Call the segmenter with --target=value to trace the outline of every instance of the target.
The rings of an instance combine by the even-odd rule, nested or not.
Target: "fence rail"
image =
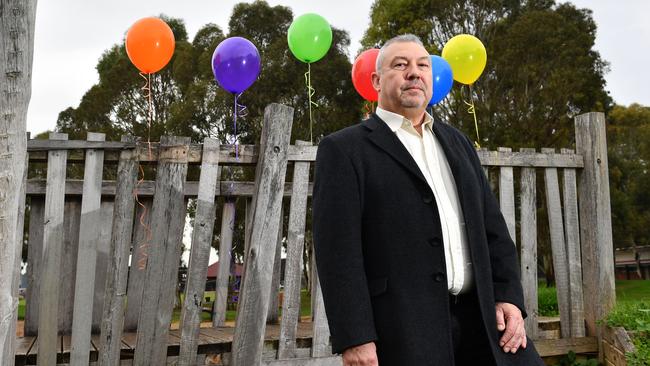
[[[289,144],[293,109],[275,103],[267,107],[261,145],[225,146],[210,138],[193,145],[187,137],[164,137],[160,143],[146,144],[126,135],[120,142],[103,141],[104,135],[89,133],[87,141],[69,141],[65,134],[52,134],[49,140],[28,140],[29,164],[47,163],[47,177],[28,179],[25,190],[29,209],[29,224],[25,338],[19,339],[18,363],[32,364],[36,355],[38,365],[96,363],[100,365],[176,363],[183,366],[206,362],[206,353],[218,353],[231,365],[339,365],[341,359],[331,354],[329,331],[313,257],[304,262],[304,254],[312,241],[306,228],[312,184],[309,179],[317,148],[304,140]],[[569,351],[597,352],[597,322],[614,303],[613,262],[603,114],[592,113],[576,118],[576,151],[567,149],[479,150],[479,158],[497,193],[508,228],[520,251],[521,271],[527,312],[526,329],[543,355],[558,355]],[[560,318],[559,339],[545,339],[537,305],[538,227],[547,225],[556,279]],[[244,271],[234,330],[225,324],[229,271],[235,224],[244,223]],[[178,330],[169,331],[178,287],[178,267],[189,199],[196,201],[184,301]],[[217,280],[212,328],[200,328],[210,247],[219,229],[220,269]],[[310,274],[312,285],[311,322],[300,322],[300,298],[305,270]],[[222,179],[221,167],[254,166],[256,170],[254,183]],[[66,179],[66,165],[84,163],[84,180]],[[141,180],[139,166],[155,166],[156,180]],[[187,181],[188,166],[201,164],[199,181]],[[538,222],[537,211],[545,202],[549,222]],[[282,246],[286,246],[286,264],[282,275],[279,258]],[[116,181],[102,180],[102,171],[113,170]],[[237,206],[245,205],[245,217],[235,217]],[[281,276],[284,280],[282,302],[279,298]],[[287,170],[291,172],[291,182],[286,181]],[[222,225],[214,227],[219,215]]]

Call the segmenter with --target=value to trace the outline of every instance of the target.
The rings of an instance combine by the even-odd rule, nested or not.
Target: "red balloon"
[[[352,82],[357,92],[366,100],[373,102],[378,100],[378,94],[372,84],[371,74],[375,72],[376,60],[379,53],[379,49],[370,49],[361,53],[355,60],[352,69]]]

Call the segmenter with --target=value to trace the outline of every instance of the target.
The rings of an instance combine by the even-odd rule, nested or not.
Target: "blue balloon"
[[[441,57],[436,55],[430,55],[431,59],[433,79],[433,92],[432,97],[428,104],[430,106],[436,104],[446,97],[453,85],[453,76],[451,67],[448,62]]]

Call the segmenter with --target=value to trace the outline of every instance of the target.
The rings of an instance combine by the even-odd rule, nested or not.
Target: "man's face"
[[[431,61],[428,52],[421,46],[413,42],[398,42],[390,45],[384,50],[384,58],[380,69],[372,75],[373,85],[378,92],[380,105],[387,110],[404,115],[404,111],[409,109],[424,110],[432,96],[432,80]]]

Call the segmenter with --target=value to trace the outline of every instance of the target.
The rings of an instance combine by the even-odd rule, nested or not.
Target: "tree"
[[[576,8],[570,4],[556,5],[554,0],[520,1],[492,1],[464,0],[425,1],[403,0],[397,1],[377,0],[372,7],[371,22],[361,43],[367,47],[379,45],[397,34],[409,32],[418,35],[431,53],[439,54],[447,40],[460,33],[475,34],[485,45],[489,56],[486,69],[473,87],[482,145],[486,147],[567,146],[572,142],[574,115],[590,111],[606,111],[612,102],[604,89],[603,73],[607,71],[607,65],[593,49],[596,27],[589,10]],[[437,106],[436,113],[475,139],[474,123],[464,102],[470,97],[466,86],[462,88],[457,84],[446,101]]]
[[[71,138],[84,139],[87,131],[107,133],[107,140],[118,140],[121,134],[130,134],[157,142],[162,134],[190,135],[195,143],[206,137],[218,138],[223,144],[232,143],[233,129],[233,96],[219,87],[212,74],[211,60],[214,49],[226,36],[216,24],[207,24],[198,31],[192,42],[188,42],[183,20],[164,17],[173,29],[176,40],[176,51],[169,65],[152,77],[153,93],[153,116],[150,135],[147,123],[147,104],[141,89],[143,81],[129,61],[122,44],[113,46],[103,54],[98,63],[99,82],[87,91],[78,107],[70,107],[60,113],[57,123],[57,130],[69,133]],[[237,120],[237,133],[241,144],[257,144],[260,139],[264,109],[268,104],[274,102],[286,104],[295,108],[291,142],[310,139],[308,95],[304,75],[308,66],[297,60],[288,49],[286,35],[294,15],[289,8],[281,6],[270,7],[265,1],[236,4],[229,22],[229,37],[240,36],[251,40],[260,52],[262,64],[261,73],[257,81],[238,99],[246,108],[245,116]],[[355,92],[350,79],[351,65],[346,53],[351,40],[345,31],[334,29],[332,47],[324,58],[311,66],[312,84],[315,89],[314,101],[318,104],[313,113],[313,135],[315,144],[324,135],[354,123],[360,119],[363,101]],[[240,203],[236,212],[233,254],[238,259],[243,258],[244,224],[245,211]],[[228,167],[222,169],[224,179],[253,181],[254,169],[232,169]],[[188,179],[198,175],[198,171],[190,169]],[[218,235],[212,245],[218,248]],[[216,222],[221,222],[219,211]]]
[[[0,365],[14,365],[15,339],[18,303],[18,283],[20,275],[20,261],[22,245],[22,225],[19,221],[22,215],[19,211],[20,201],[24,199],[25,160],[27,155],[26,148],[26,125],[27,111],[31,94],[31,75],[33,56],[35,16],[37,1],[0,0],[0,54],[2,58],[0,65],[2,92],[0,96],[0,113],[3,117],[0,126],[0,279],[0,326]]]
[[[615,106],[608,115],[608,124],[607,128],[609,170],[611,201],[613,237],[616,247],[634,247],[640,245],[650,245],[650,228],[647,223],[650,219],[650,173],[647,168],[650,160],[650,107],[633,104],[628,107],[620,106]]]

